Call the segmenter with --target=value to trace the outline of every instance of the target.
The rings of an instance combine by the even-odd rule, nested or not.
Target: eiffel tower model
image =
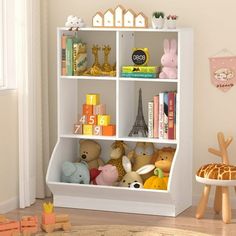
[[[136,117],[136,120],[131,131],[130,132],[128,136],[131,137],[138,137],[136,136],[147,137],[148,135],[148,128],[146,123],[144,119],[143,113],[142,100],[142,91],[140,87],[139,92],[139,100],[138,109],[138,113]]]

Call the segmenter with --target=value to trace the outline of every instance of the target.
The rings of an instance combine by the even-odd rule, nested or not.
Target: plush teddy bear
[[[103,165],[103,161],[100,159],[101,147],[98,143],[92,140],[80,140],[80,145],[79,156],[80,160],[87,162],[89,169],[94,168],[98,168],[98,167]]]
[[[171,147],[163,147],[162,149],[158,150],[156,158],[154,161],[156,167],[161,169],[163,173],[164,176],[169,176],[169,171],[170,173],[171,166],[175,152],[175,149]]]
[[[151,164],[151,161],[156,151],[155,147],[154,147],[153,143],[147,142],[137,142],[135,147],[134,150],[133,150],[128,153],[128,157],[133,165],[133,170],[136,171],[142,167],[148,164]],[[142,179],[145,180],[152,175],[149,172],[148,174],[142,175]]]
[[[90,174],[89,172],[87,163],[83,162],[78,163],[74,163],[67,161],[62,164],[62,174],[61,178],[62,182],[71,183],[85,184],[89,184],[90,182]]]

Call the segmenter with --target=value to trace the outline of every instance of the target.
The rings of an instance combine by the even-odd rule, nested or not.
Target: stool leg
[[[219,214],[220,210],[221,212],[222,206],[222,187],[220,186],[216,186],[215,196],[214,203],[214,209],[216,214]]]
[[[205,185],[204,188],[200,201],[197,208],[195,217],[198,219],[202,218],[204,215],[205,210],[207,205],[208,200],[211,186],[209,185]]]
[[[231,207],[230,203],[229,188],[227,187],[223,187],[222,185],[222,218],[224,223],[230,223],[231,221]]]

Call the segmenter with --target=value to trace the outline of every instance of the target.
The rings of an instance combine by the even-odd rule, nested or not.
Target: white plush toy
[[[86,27],[85,26],[85,24],[83,19],[73,15],[71,15],[67,17],[67,20],[65,24],[66,27],[69,27],[69,30],[78,30],[78,28]]]

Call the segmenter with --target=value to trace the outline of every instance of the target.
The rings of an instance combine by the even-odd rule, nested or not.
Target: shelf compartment
[[[130,212],[144,214],[164,215],[175,216],[180,213],[182,209],[174,206],[174,202],[171,196],[171,183],[167,191],[159,190],[153,190],[139,189],[139,190],[121,187],[105,186],[86,185],[66,183],[60,182],[61,174],[61,167],[64,161],[75,161],[78,155],[78,140],[73,138],[59,138],[58,142],[53,152],[51,161],[49,165],[46,180],[47,178],[47,183],[53,193],[55,206],[68,207],[87,209],[96,209],[112,211],[126,212]],[[108,161],[111,148],[112,140],[100,140],[98,141],[102,148],[101,156],[104,161]],[[128,144],[131,149],[134,147],[135,143],[131,142]],[[119,198],[114,198],[114,196],[119,196]],[[142,202],[144,198],[147,201]],[[189,204],[185,202],[184,204]]]
[[[142,90],[142,97],[143,113],[147,126],[148,124],[148,102],[153,101],[153,96],[157,95],[161,92],[170,91],[177,91],[177,83],[165,83],[167,82],[160,83],[156,83],[155,86],[151,83],[147,83],[146,81],[133,81],[129,80],[129,81],[123,80],[125,81],[119,81],[119,134],[119,138],[123,137],[127,137],[133,126],[135,122],[138,111],[138,107],[139,91],[140,87]],[[168,142],[168,140],[160,139],[160,142]],[[135,137],[130,137],[133,138]]]
[[[95,31],[88,31],[84,30],[74,31],[62,30],[58,30],[58,34],[60,38],[58,46],[59,54],[59,61],[61,62],[61,57],[62,59],[61,52],[61,37],[64,33],[64,35],[73,36],[77,34],[79,39],[84,43],[86,43],[87,49],[87,68],[89,68],[93,65],[94,61],[94,56],[92,53],[92,49],[93,45],[98,45],[101,49],[98,54],[98,57],[101,67],[104,62],[104,54],[102,48],[105,45],[109,45],[111,48],[108,58],[109,63],[113,66],[116,62],[116,32],[106,32],[108,31],[99,32],[99,34]],[[60,62],[59,71],[59,75],[61,75],[61,64]]]
[[[119,45],[119,77],[121,74],[121,70],[122,66],[127,66],[132,65],[134,64],[132,60],[133,47],[134,48],[148,48],[149,50],[149,58],[148,65],[151,66],[157,66],[157,67],[161,66],[161,58],[164,53],[163,45],[164,41],[164,39],[168,38],[169,39],[176,39],[178,43],[178,32],[176,31],[163,32],[151,31],[146,32],[144,31],[132,31],[132,29],[129,31],[120,31],[119,34],[119,41],[118,39]]]
[[[82,105],[86,103],[86,94],[91,93],[96,93],[100,94],[100,103],[106,104],[106,113],[111,116],[111,124],[116,124],[116,81],[97,80],[95,85],[95,80],[72,80],[63,79],[59,80],[60,86],[59,109],[59,134],[73,134],[74,125],[79,119],[82,114]],[[109,91],[115,96],[110,96],[110,94],[106,92]]]

